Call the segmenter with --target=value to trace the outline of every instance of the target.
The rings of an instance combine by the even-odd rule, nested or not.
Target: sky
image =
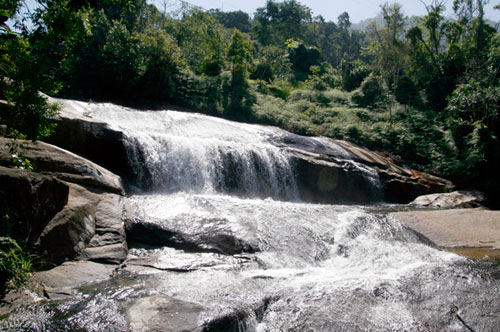
[[[348,12],[350,16],[351,22],[356,23],[362,20],[375,17],[380,11],[380,6],[386,2],[391,3],[395,1],[377,0],[297,0],[302,4],[307,6],[312,9],[314,16],[321,15],[327,20],[337,21],[337,17],[344,11]],[[226,11],[232,11],[241,10],[253,15],[257,8],[265,6],[266,0],[187,0],[186,2],[199,6],[205,9],[217,8]],[[399,0],[398,2],[402,5],[404,13],[409,16],[418,15],[423,15],[426,13],[424,5],[418,0]],[[493,10],[494,4],[499,4],[500,0],[490,0],[490,4],[485,9],[486,17],[496,22],[500,21],[500,10]],[[453,0],[448,0],[446,16],[452,17],[453,13],[451,9]],[[156,4],[165,2],[172,4],[179,0],[155,0]],[[421,0],[429,4],[432,0]]]

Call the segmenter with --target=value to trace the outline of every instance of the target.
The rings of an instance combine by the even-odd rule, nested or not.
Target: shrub
[[[7,289],[19,287],[30,275],[32,268],[32,264],[30,259],[23,251],[16,241],[8,237],[0,237],[0,293],[4,293]]]
[[[371,73],[363,82],[360,88],[355,91],[351,97],[352,101],[362,107],[367,107],[376,108],[387,99],[388,92],[383,83],[382,78]]]

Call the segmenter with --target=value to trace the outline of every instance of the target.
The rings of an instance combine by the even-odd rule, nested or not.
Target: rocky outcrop
[[[68,200],[69,185],[51,176],[42,175],[24,170],[8,168],[0,166],[0,216],[3,220],[0,224],[0,236],[11,236],[17,240],[33,244],[38,238],[43,230],[52,218],[64,207]]]
[[[368,174],[360,169],[356,168],[354,164],[333,158],[325,158],[325,156],[299,150],[288,149],[289,154],[292,156],[292,160],[296,174],[296,180],[298,187],[301,200],[308,202],[327,203],[367,203],[384,200],[379,189],[378,179],[373,174]]]
[[[432,175],[401,167],[390,158],[380,153],[371,151],[346,141],[320,137],[312,138],[292,134],[282,131],[274,143],[286,150],[291,154],[296,166],[298,184],[301,198],[307,201],[315,201],[323,203],[365,203],[383,201],[394,203],[407,203],[419,196],[432,193],[447,191],[453,188],[453,184],[449,181]]]
[[[140,246],[144,244],[155,247],[169,247],[190,252],[208,252],[217,253],[225,255],[233,255],[243,253],[253,253],[259,249],[235,235],[232,230],[228,221],[222,218],[219,220],[193,220],[191,224],[187,225],[179,224],[171,220],[158,220],[154,218],[147,217],[147,214],[142,211],[136,210],[133,205],[129,205],[129,210],[126,214],[125,227],[128,241],[131,246]]]
[[[69,262],[66,262],[59,266],[47,271],[39,272],[35,272],[34,279],[43,284],[46,295],[52,299],[61,299],[75,294],[77,288],[92,283],[107,279],[112,275],[116,268],[116,265],[109,265],[86,261],[73,261]]]
[[[127,155],[127,147],[122,132],[114,129],[104,122],[98,121],[84,114],[72,106],[71,101],[49,98],[49,102],[55,102],[61,104],[62,108],[59,114],[54,120],[57,125],[56,130],[50,137],[46,138],[47,142],[73,152],[95,162],[105,168],[122,177],[125,181],[133,179],[135,173],[129,162]]]
[[[70,152],[43,142],[33,143],[25,141],[14,141],[0,137],[0,164],[9,164],[12,158],[7,145],[16,144],[23,157],[29,159],[34,167],[34,172],[0,166],[0,210],[2,217],[9,219],[0,227],[1,235],[7,235],[15,238],[21,243],[36,247],[45,254],[47,259],[57,264],[69,259],[78,259],[117,264],[126,259],[127,249],[122,218],[124,208],[120,194],[124,192],[120,177],[93,163]]]
[[[456,191],[449,193],[442,193],[420,196],[410,203],[410,205],[420,207],[439,208],[446,209],[469,208],[476,208],[481,207],[486,203],[486,198],[484,194],[475,190],[468,191],[462,190],[460,191]]]
[[[95,194],[78,185],[70,184],[70,192],[68,202],[64,207],[46,226],[37,243],[40,249],[47,252],[52,261],[59,262],[70,259],[79,259],[118,264],[126,258],[127,248],[122,218],[123,210],[122,198],[114,194]]]
[[[100,166],[71,152],[62,149],[56,146],[42,142],[38,142],[34,143],[30,141],[15,140],[4,138],[0,138],[0,166],[9,166],[12,162],[12,156],[8,146],[14,144],[18,146],[17,153],[28,159],[31,163],[37,173],[45,175],[52,175],[60,180],[98,188],[100,190],[119,194],[123,194],[124,192],[120,177]]]

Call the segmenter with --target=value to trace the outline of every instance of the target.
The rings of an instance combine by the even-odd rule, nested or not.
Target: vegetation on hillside
[[[31,138],[42,138],[54,129],[47,120],[54,111],[37,92],[71,98],[112,101],[122,104],[151,108],[176,105],[238,120],[277,125],[297,133],[345,139],[400,156],[411,166],[449,177],[463,187],[471,186],[487,192],[490,198],[500,197],[500,179],[494,172],[500,165],[500,71],[500,34],[484,18],[485,0],[456,0],[452,2],[455,18],[444,18],[444,0],[427,0],[427,14],[422,17],[407,17],[399,4],[387,4],[381,7],[382,24],[371,22],[364,31],[352,31],[348,12],[341,14],[336,22],[327,21],[296,0],[268,0],[251,16],[242,12],[205,11],[185,3],[181,9],[171,12],[162,11],[145,0],[38,0],[39,7],[21,17],[22,2],[18,0],[1,1],[2,23],[9,17],[17,19],[15,35],[2,25],[0,50],[1,100],[0,123]]]

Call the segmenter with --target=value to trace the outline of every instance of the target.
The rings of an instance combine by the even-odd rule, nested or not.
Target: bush
[[[340,72],[342,88],[347,91],[352,91],[360,86],[365,78],[369,75],[371,71],[368,65],[360,60],[350,61],[343,59],[340,64],[338,71]]]
[[[3,294],[7,289],[19,287],[30,275],[32,268],[32,264],[30,258],[25,254],[16,241],[8,237],[0,237],[0,294]]]
[[[371,73],[363,82],[360,88],[355,91],[350,99],[357,104],[362,107],[368,107],[375,108],[377,107],[386,100],[388,93],[387,89],[384,86],[382,78]]]

